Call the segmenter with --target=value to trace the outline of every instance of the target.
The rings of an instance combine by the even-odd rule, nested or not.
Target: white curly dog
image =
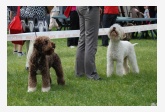
[[[132,68],[134,73],[139,73],[139,70],[136,58],[136,55],[134,49],[134,45],[138,44],[137,43],[133,44],[128,41],[122,41],[121,39],[125,38],[125,36],[123,28],[118,24],[115,24],[111,26],[108,32],[108,36],[110,39],[110,40],[107,51],[107,77],[110,77],[112,74],[114,70],[114,61],[116,61],[116,74],[120,76],[122,76],[130,71],[130,68],[128,64],[128,60]]]

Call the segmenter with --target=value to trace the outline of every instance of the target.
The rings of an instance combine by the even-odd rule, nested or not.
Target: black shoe
[[[14,53],[12,54],[17,54],[17,50],[16,50],[12,52]]]
[[[95,72],[94,71],[91,75],[87,75],[88,78],[90,79],[97,80],[101,80],[100,76]]]
[[[103,47],[107,47],[109,45],[102,45]]]
[[[24,55],[24,53],[20,52],[19,52],[16,54],[20,57]]]

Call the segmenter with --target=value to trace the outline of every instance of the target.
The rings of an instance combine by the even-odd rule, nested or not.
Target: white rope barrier
[[[78,30],[66,30],[64,31],[54,31],[40,32],[36,32],[37,36],[47,36],[51,39],[67,38],[79,37],[80,31]],[[143,25],[133,26],[129,26],[123,27],[123,29],[125,33],[134,32],[139,32],[149,30],[153,30],[157,29],[157,24],[150,24],[148,25]],[[11,41],[24,40],[32,40],[36,39],[35,32],[29,32],[31,33],[27,33],[13,34],[8,34],[7,37],[7,41]],[[107,35],[109,28],[101,28],[99,30],[99,34],[97,35]]]

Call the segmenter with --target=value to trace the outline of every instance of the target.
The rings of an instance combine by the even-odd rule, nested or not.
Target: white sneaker
[[[70,46],[70,48],[75,48],[75,46]]]
[[[18,56],[20,57],[24,55],[24,53],[20,52],[18,52]]]

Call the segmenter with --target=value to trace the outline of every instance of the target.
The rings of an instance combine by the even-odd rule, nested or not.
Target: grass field
[[[55,72],[51,69],[52,82],[51,89],[48,93],[41,92],[41,77],[39,74],[37,77],[38,81],[37,86],[37,91],[30,93],[27,92],[28,73],[25,69],[26,56],[20,57],[13,55],[13,47],[10,41],[7,44],[7,105],[10,106],[149,106],[153,103],[157,103],[157,40],[143,39],[140,40],[136,39],[131,40],[132,43],[140,43],[135,46],[140,73],[137,75],[130,73],[122,77],[117,76],[113,74],[112,77],[106,78],[106,54],[107,48],[101,46],[101,41],[99,38],[98,50],[96,56],[96,62],[97,70],[103,80],[98,81],[90,80],[85,77],[79,78],[75,77],[74,71],[75,61],[76,48],[71,49],[67,47],[66,39],[57,39],[53,40],[56,44],[56,53],[60,56],[62,63],[65,76],[66,84],[65,86],[58,86],[56,82],[56,77]],[[23,49],[24,53],[26,50],[25,45]]]

